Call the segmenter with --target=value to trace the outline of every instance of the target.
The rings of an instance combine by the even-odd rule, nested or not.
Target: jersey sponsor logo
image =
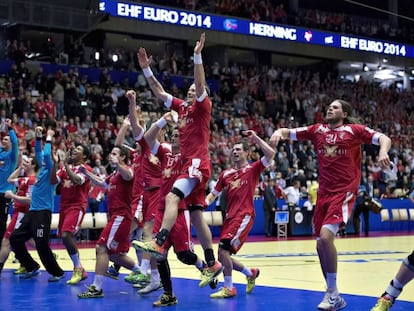
[[[326,145],[324,145],[325,152],[324,153],[326,157],[335,157],[336,155],[335,151],[339,147],[335,145],[332,146]]]
[[[233,189],[242,187],[242,186],[247,184],[248,183],[247,180],[235,179],[237,180],[233,180],[230,184],[230,189]]]
[[[159,157],[154,156],[156,155],[150,154],[148,158],[149,162],[155,165],[159,164],[160,162],[158,158]]]
[[[72,180],[67,179],[63,181],[63,187],[65,188],[69,188],[73,185],[71,181]]]

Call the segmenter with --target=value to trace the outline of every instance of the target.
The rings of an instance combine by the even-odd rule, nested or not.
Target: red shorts
[[[12,215],[11,220],[8,226],[4,235],[4,238],[9,239],[14,230],[18,228],[19,227],[21,223],[21,219],[24,217],[25,213],[19,212],[14,212]]]
[[[233,218],[227,218],[225,219],[222,227],[222,231],[220,236],[220,240],[225,239],[230,240],[230,242],[232,249],[230,252],[233,254],[237,253],[245,242],[254,222],[254,216],[247,214],[241,214]]]
[[[199,181],[191,193],[185,198],[185,202],[187,206],[193,205],[196,206],[205,206],[205,193],[206,185],[211,175],[211,161],[201,160],[198,166],[196,167],[193,166],[193,161],[189,159],[184,162],[181,168],[181,173],[177,179],[197,178]]]
[[[315,209],[313,219],[314,234],[319,237],[320,231],[323,225],[334,224],[347,223],[350,216],[356,199],[356,195],[350,192],[345,193],[319,194],[318,195]]]
[[[179,208],[176,221],[174,225],[171,229],[167,239],[164,244],[164,248],[168,250],[172,245],[175,253],[189,250],[193,251],[190,234],[190,217],[189,212]],[[160,230],[164,213],[164,210],[158,210],[154,222],[153,233],[158,233],[159,229]]]
[[[206,197],[206,193],[205,189],[206,185],[205,183],[198,183],[190,194],[184,200],[185,204],[187,208],[190,206],[200,206],[206,208],[207,208],[205,201]]]
[[[97,242],[98,245],[101,245],[107,248],[109,254],[113,254],[128,253],[130,246],[130,238],[131,220],[126,218],[122,216],[118,216],[114,215],[109,219],[107,224],[104,228]]]
[[[159,188],[153,188],[155,189],[148,190],[144,190],[143,201],[143,221],[146,222],[153,220],[155,216],[157,210],[159,206],[160,195],[159,192]]]
[[[79,230],[83,220],[84,216],[84,211],[81,209],[72,207],[70,208],[60,209],[59,216],[58,233],[57,231],[58,236],[63,232],[70,232],[74,234]]]

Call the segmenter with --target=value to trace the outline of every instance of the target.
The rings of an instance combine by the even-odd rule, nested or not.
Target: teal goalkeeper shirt
[[[15,186],[7,181],[8,178],[16,168],[17,163],[18,159],[18,150],[19,152],[18,140],[15,132],[13,129],[9,129],[9,133],[8,134],[10,138],[11,144],[12,146],[10,150],[4,150],[0,146],[0,193],[4,193],[8,190],[15,190]]]
[[[40,169],[37,175],[35,184],[34,184],[32,192],[32,198],[29,211],[33,211],[48,210],[53,212],[54,206],[54,197],[56,185],[50,183],[50,175],[53,164],[51,156],[51,141],[46,141],[43,153],[42,150],[42,139],[36,139],[35,149],[35,153],[36,159],[40,166]]]

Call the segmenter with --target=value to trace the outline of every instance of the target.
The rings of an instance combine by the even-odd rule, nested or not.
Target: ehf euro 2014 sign
[[[230,33],[260,37],[325,46],[387,55],[414,58],[414,46],[405,44],[372,39],[350,35],[344,35],[316,30],[277,24],[264,23],[251,21],[246,19],[194,12],[138,3],[134,3],[112,0],[105,0],[100,2],[99,10],[115,17],[127,18],[157,23],[171,24],[179,26],[219,31]]]

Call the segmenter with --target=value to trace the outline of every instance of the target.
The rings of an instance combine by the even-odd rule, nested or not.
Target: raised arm
[[[129,120],[134,136],[135,140],[140,140],[145,130],[141,125],[139,121],[139,119],[141,111],[139,109],[139,114],[138,112],[136,102],[136,92],[133,90],[129,90],[126,94],[127,97],[129,102]]]
[[[123,121],[123,122],[115,139],[114,145],[121,145],[124,143],[127,133],[128,133],[131,126],[129,117],[126,117]]]
[[[270,139],[270,145],[273,147],[277,147],[278,144],[280,140],[284,140],[289,138],[290,133],[290,129],[286,128],[279,128],[273,133]]]
[[[248,131],[243,131],[242,134],[248,136],[250,139],[252,143],[254,143],[259,146],[259,147],[263,152],[265,158],[268,163],[270,164],[274,157],[276,152],[275,151],[272,147],[257,135],[255,131],[251,130],[246,130]]]
[[[0,161],[4,161],[6,159],[11,159],[11,166],[16,167],[18,160],[18,152],[19,150],[18,141],[14,128],[13,128],[11,119],[6,119],[5,122],[6,127],[7,125],[8,131],[8,135],[10,138],[11,145],[11,149],[7,150],[8,151],[4,150],[0,154]]]
[[[194,49],[194,81],[196,92],[196,96],[197,98],[201,96],[205,90],[206,81],[205,80],[205,74],[203,65],[202,60],[201,53],[204,46],[205,38],[205,33],[202,33],[200,37],[199,41],[197,41]]]
[[[36,138],[35,147],[35,155],[37,163],[41,166],[43,162],[42,142],[42,136],[43,128],[40,126],[39,126],[35,128],[35,134]]]
[[[12,171],[12,174],[7,178],[7,182],[11,184],[14,184],[22,171],[23,167],[22,165],[21,165],[17,167],[13,173]]]
[[[160,119],[153,123],[148,131],[145,133],[144,138],[146,141],[151,151],[158,142],[157,137],[161,129],[169,122],[175,122],[174,118],[173,117],[173,112],[167,112],[167,113],[163,115]]]
[[[43,159],[45,163],[47,169],[52,169],[53,165],[52,156],[52,140],[55,133],[53,130],[47,130],[47,134],[46,141],[44,148],[44,150]]]
[[[18,139],[15,131],[13,128],[11,119],[6,119],[6,125],[8,126],[8,130],[11,143],[12,147],[11,154],[12,160],[14,163],[15,166],[18,161],[19,147]]]
[[[140,47],[138,51],[137,55],[140,66],[148,83],[150,88],[155,96],[160,100],[164,102],[166,102],[168,97],[170,94],[166,92],[162,86],[159,82],[155,77],[150,67],[152,61],[152,57],[148,57],[147,53],[145,49],[145,48]]]

